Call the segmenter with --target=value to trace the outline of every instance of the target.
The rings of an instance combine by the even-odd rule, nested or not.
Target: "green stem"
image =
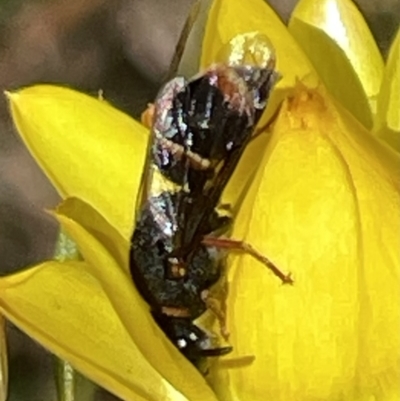
[[[6,332],[5,321],[4,317],[0,315],[0,401],[6,401],[8,394],[8,366],[7,349]]]
[[[58,400],[61,401],[75,401],[76,387],[76,373],[72,366],[66,361],[57,358],[56,363],[56,373]]]
[[[58,397],[58,401],[89,401],[93,400],[96,387],[92,382],[82,376],[71,366],[69,362],[56,358],[56,367],[55,371]],[[61,230],[60,230],[55,249],[54,259],[58,261],[63,262],[70,260],[81,260],[81,257],[75,243]]]

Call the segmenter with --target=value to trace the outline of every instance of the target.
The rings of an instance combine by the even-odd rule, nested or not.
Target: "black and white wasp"
[[[244,243],[217,236],[228,231],[230,219],[217,213],[221,195],[253,133],[267,103],[271,91],[279,76],[274,70],[275,60],[267,39],[259,34],[243,34],[230,44],[231,48],[227,63],[215,64],[188,81],[181,77],[174,78],[161,89],[154,104],[151,139],[147,164],[142,186],[142,200],[138,208],[136,226],[131,240],[130,267],[133,279],[140,293],[150,305],[154,319],[169,338],[186,357],[197,366],[208,356],[219,356],[229,352],[232,347],[215,345],[208,334],[192,322],[206,311],[208,289],[220,279],[224,263],[224,253],[220,249],[238,249],[249,252],[262,261],[285,282],[291,282],[290,276],[283,275],[268,259],[261,256]]]

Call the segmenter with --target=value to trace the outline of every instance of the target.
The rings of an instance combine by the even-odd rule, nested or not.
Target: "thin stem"
[[[58,397],[58,401],[93,401],[96,386],[77,372],[67,361],[60,359],[56,357],[56,364],[55,371]],[[61,230],[60,230],[55,249],[54,255],[54,259],[58,261],[63,262],[70,260],[81,260],[81,257],[75,243]]]
[[[56,381],[58,397],[58,401],[75,401],[76,387],[76,372],[70,364],[66,361],[56,358]]]
[[[6,401],[8,394],[8,364],[7,349],[6,332],[6,328],[5,319],[0,314],[0,401]]]

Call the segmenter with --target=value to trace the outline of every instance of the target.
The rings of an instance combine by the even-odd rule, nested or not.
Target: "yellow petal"
[[[287,101],[273,130],[273,136],[254,184],[243,204],[234,229],[233,236],[247,241],[271,259],[283,272],[293,272],[294,286],[283,286],[271,272],[250,257],[230,257],[232,268],[229,275],[228,322],[235,357],[255,356],[254,363],[227,370],[221,361],[215,384],[221,399],[262,400],[269,399],[278,401],[297,400],[394,400],[400,392],[399,371],[400,328],[400,254],[397,247],[400,234],[400,196],[398,183],[400,159],[370,135],[345,111],[338,113],[322,93],[299,88],[297,96]]]
[[[133,226],[135,198],[139,187],[144,159],[146,155],[147,130],[135,121],[106,103],[66,88],[42,85],[28,88],[8,95],[14,121],[26,145],[46,174],[62,196],[76,196],[83,200],[100,212],[121,234],[125,238],[129,238]]]
[[[163,378],[177,389],[175,397],[179,399],[185,397],[189,400],[215,400],[215,396],[198,371],[180,353],[164,335],[151,317],[148,307],[140,296],[133,284],[131,277],[119,267],[104,247],[91,235],[83,228],[71,219],[61,215],[56,215],[63,228],[76,243],[88,267],[89,273],[97,278],[124,326],[135,344],[153,368],[159,372]]]
[[[68,198],[56,208],[57,214],[65,216],[77,222],[83,227],[102,244],[121,267],[127,272],[129,271],[128,260],[130,243],[120,235],[120,233],[112,226],[93,208],[88,204],[82,200],[77,198]]]
[[[376,111],[376,100],[382,80],[384,64],[378,48],[370,31],[365,21],[353,2],[349,0],[322,0],[317,2],[312,0],[301,0],[297,5],[292,15],[289,25],[289,30],[312,62],[327,88],[364,126],[371,129],[373,121],[373,115]]]
[[[399,30],[391,46],[387,62],[384,76],[378,100],[378,107],[376,119],[375,129],[378,135],[392,146],[398,151],[400,151],[400,65],[400,30]]]
[[[211,64],[220,61],[227,61],[219,58],[225,55],[221,50],[229,41],[237,35],[252,32],[256,32],[268,36],[276,52],[277,70],[282,77],[277,86],[279,90],[274,92],[274,96],[270,101],[268,116],[272,115],[279,104],[286,95],[288,90],[294,87],[297,80],[307,78],[311,82],[315,77],[315,73],[310,63],[277,15],[263,0],[250,0],[246,1],[234,0],[215,0],[212,5],[209,14],[204,37],[201,62],[202,68],[207,67]]]
[[[0,282],[0,308],[6,317],[30,336],[39,342],[58,356],[71,362],[75,368],[103,387],[125,400],[185,400],[146,360],[129,335],[96,279],[90,275],[84,262],[48,262],[20,273],[2,278]]]

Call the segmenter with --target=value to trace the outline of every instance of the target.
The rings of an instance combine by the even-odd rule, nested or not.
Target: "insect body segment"
[[[223,253],[203,238],[227,229],[229,219],[218,215],[216,211],[221,195],[241,156],[267,103],[270,92],[277,78],[272,65],[264,66],[216,64],[192,79],[176,78],[166,84],[157,97],[154,107],[152,134],[149,152],[148,170],[145,176],[143,201],[138,211],[136,225],[131,242],[130,264],[132,277],[139,291],[151,307],[155,320],[175,345],[197,366],[204,357],[222,355],[230,351],[231,347],[220,347],[214,344],[211,337],[192,322],[207,310],[207,290],[220,279],[224,264]]]

